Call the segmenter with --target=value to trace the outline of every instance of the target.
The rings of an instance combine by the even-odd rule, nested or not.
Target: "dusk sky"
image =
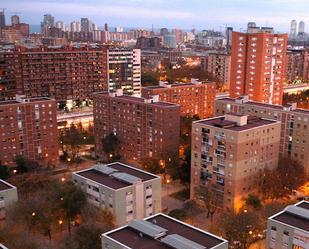
[[[237,29],[245,27],[248,21],[254,21],[261,26],[271,26],[275,27],[277,31],[288,31],[290,21],[295,18],[298,22],[303,19],[309,26],[309,0],[84,0],[1,0],[0,8],[6,8],[7,16],[12,12],[19,12],[23,22],[34,24],[39,24],[45,13],[49,13],[55,16],[55,20],[62,20],[68,23],[74,20],[78,20],[82,17],[88,17],[98,25],[102,27],[106,21],[111,26],[151,28],[152,23],[155,28],[166,27],[177,27],[187,29],[194,27],[198,29],[214,29],[219,30],[224,28],[225,24],[233,26]]]

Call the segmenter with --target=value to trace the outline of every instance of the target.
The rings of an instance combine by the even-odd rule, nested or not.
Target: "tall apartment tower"
[[[292,20],[290,26],[290,35],[289,35],[292,39],[296,37],[297,33],[297,22],[296,20]]]
[[[287,34],[274,34],[272,28],[248,27],[248,33],[233,32],[231,64],[230,93],[231,97],[239,97],[245,94],[252,100],[265,103],[274,104],[281,104],[283,95],[283,86],[285,78],[286,49],[287,45]]]
[[[12,16],[11,17],[11,24],[12,26],[20,24],[20,19],[18,15],[14,15]]]
[[[5,164],[13,166],[15,157],[19,155],[31,160],[40,161],[44,163],[56,163],[58,158],[57,124],[57,106],[55,100],[43,97],[39,98],[25,98],[21,96],[17,96],[16,100],[6,101],[0,101],[0,118],[1,124],[0,131],[0,161]]]
[[[304,21],[301,21],[299,22],[298,35],[303,35],[305,32],[305,25]]]
[[[90,30],[90,22],[88,18],[81,18],[81,32],[89,32]]]
[[[309,131],[308,133],[309,125],[309,110],[295,108],[297,103],[280,106],[281,105],[275,105],[265,104],[248,100],[247,95],[237,99],[225,98],[215,100],[215,115],[223,115],[230,112],[239,114],[240,115],[254,115],[263,118],[277,120],[281,122],[280,156],[284,158],[289,157],[300,162],[304,167],[307,174],[309,177]]]
[[[50,14],[45,14],[43,18],[43,21],[41,23],[41,30],[43,34],[47,33],[48,29],[53,27],[55,26],[54,17]]]
[[[256,176],[265,168],[273,169],[277,166],[279,153],[280,129],[280,122],[272,120],[258,118],[254,116],[239,115],[231,113],[219,117],[193,122],[192,129],[192,145],[190,197],[193,199],[198,195],[196,189],[203,187],[207,188],[212,194],[214,203],[220,208],[239,211],[243,204],[243,199],[247,197],[249,193],[255,193],[258,185]]]
[[[125,95],[123,95],[121,89],[113,93],[104,92],[93,94],[94,106],[94,122],[95,142],[96,152],[99,156],[103,155],[102,139],[112,133],[116,135],[121,142],[120,149],[120,154],[123,160],[131,162],[140,162],[144,159],[151,158],[161,158],[171,154],[175,155],[178,153],[179,145],[180,113],[180,105],[164,102],[160,102],[158,96],[151,98],[142,98]]]
[[[114,91],[118,89],[122,89],[125,94],[130,95],[141,96],[141,49],[119,48],[108,48],[108,64],[109,68],[108,75],[108,91]]]
[[[4,27],[5,27],[5,13],[3,9],[1,12],[0,10],[0,29]]]

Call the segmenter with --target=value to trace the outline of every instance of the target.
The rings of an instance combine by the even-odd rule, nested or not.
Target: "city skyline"
[[[92,20],[100,26],[107,22],[112,26],[138,27],[143,28],[151,28],[153,24],[155,28],[166,27],[170,28],[177,27],[185,29],[212,29],[224,31],[225,26],[234,26],[236,30],[244,29],[248,21],[254,21],[261,26],[273,26],[278,32],[289,32],[290,20],[295,19],[299,21],[309,22],[306,11],[309,7],[309,2],[302,0],[296,0],[291,3],[287,0],[257,1],[249,1],[239,0],[235,1],[223,0],[216,2],[194,0],[194,4],[188,4],[183,0],[175,0],[167,2],[160,0],[156,1],[152,0],[140,1],[142,0],[132,0],[128,1],[120,0],[116,4],[109,0],[103,2],[96,0],[92,0],[87,5],[80,0],[69,1],[65,0],[60,2],[55,0],[34,0],[30,1],[20,0],[14,0],[10,1],[4,0],[1,7],[6,9],[7,13],[7,22],[9,13],[20,12],[21,20],[32,25],[39,24],[42,20],[44,14],[49,13],[55,16],[55,20],[61,20],[67,23],[78,20],[82,17],[87,17]],[[68,14],[67,9],[71,10]],[[272,14],[276,11],[276,15]]]

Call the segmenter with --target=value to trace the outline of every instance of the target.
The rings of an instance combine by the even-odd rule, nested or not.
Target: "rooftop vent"
[[[142,182],[142,179],[126,173],[120,172],[115,172],[117,173],[112,173],[111,176],[123,182],[131,184],[137,184]]]
[[[100,165],[95,165],[93,168],[98,171],[103,173],[107,175],[110,175],[119,171],[115,169],[104,165],[102,164],[98,164]]]
[[[167,229],[161,227],[150,222],[142,220],[133,220],[127,225],[130,227],[139,232],[148,236],[152,238],[157,239],[161,237],[166,235],[167,231]]]
[[[307,209],[292,205],[285,207],[285,211],[293,215],[300,217],[304,219],[309,220],[309,210]]]
[[[206,247],[195,242],[177,234],[173,234],[167,236],[160,240],[163,242],[163,243],[173,248],[178,249],[206,249]]]

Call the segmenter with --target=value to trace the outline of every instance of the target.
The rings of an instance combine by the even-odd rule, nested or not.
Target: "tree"
[[[9,178],[10,176],[10,171],[8,166],[4,165],[1,164],[1,161],[0,163],[0,179],[5,180]]]
[[[21,155],[19,155],[15,157],[16,169],[18,174],[20,174],[36,170],[39,168],[39,164],[37,162],[26,159]]]
[[[211,218],[212,221],[213,217],[213,216],[217,209],[217,198],[216,194],[211,191],[210,187],[202,186],[199,187],[195,189],[196,195],[200,201],[202,201],[207,211],[207,218]]]
[[[120,142],[119,138],[113,133],[111,133],[102,139],[103,151],[110,161],[112,161],[116,159],[120,159],[120,153],[119,155],[120,146]]]
[[[293,190],[294,190],[298,188],[306,182],[306,176],[304,167],[297,161],[290,158],[281,158],[278,163],[277,172],[276,172],[279,176],[281,186],[285,191],[286,194],[291,194]]]
[[[185,151],[185,158],[182,164],[182,165],[179,170],[179,178],[182,183],[186,185],[188,185],[190,183],[191,167],[191,149],[189,148],[188,147]]]
[[[81,212],[83,208],[86,204],[87,203],[85,194],[84,193],[80,188],[76,186],[71,182],[68,182],[64,183],[55,185],[55,187],[53,199],[55,201],[56,205],[56,206],[60,211],[62,215],[66,220],[67,222],[69,234],[71,234],[71,223]]]
[[[238,241],[241,243],[241,247],[244,249],[248,248],[249,245],[252,241],[252,236],[255,232],[260,230],[259,223],[258,215],[254,212],[242,212],[236,213],[227,211],[223,213],[219,219],[219,223],[221,227],[226,238],[229,240],[230,244],[233,244],[234,241]]]
[[[245,200],[245,204],[247,207],[251,207],[255,209],[257,209],[261,208],[261,200],[254,194],[252,193],[251,192]]]
[[[200,118],[196,115],[193,116],[189,116],[181,117],[180,122],[180,142],[185,148],[186,149],[189,145],[190,147],[191,141],[192,123]]]
[[[83,142],[83,135],[80,129],[80,126],[77,126],[72,123],[70,127],[63,132],[61,133],[60,142],[62,145],[63,143],[62,148],[63,152],[66,151],[67,151],[70,156],[72,157],[72,159],[73,163],[76,159],[79,153],[80,147]]]
[[[162,174],[163,172],[163,165],[160,165],[160,161],[158,159],[154,158],[148,158],[143,160],[142,165],[143,169],[153,174]]]

